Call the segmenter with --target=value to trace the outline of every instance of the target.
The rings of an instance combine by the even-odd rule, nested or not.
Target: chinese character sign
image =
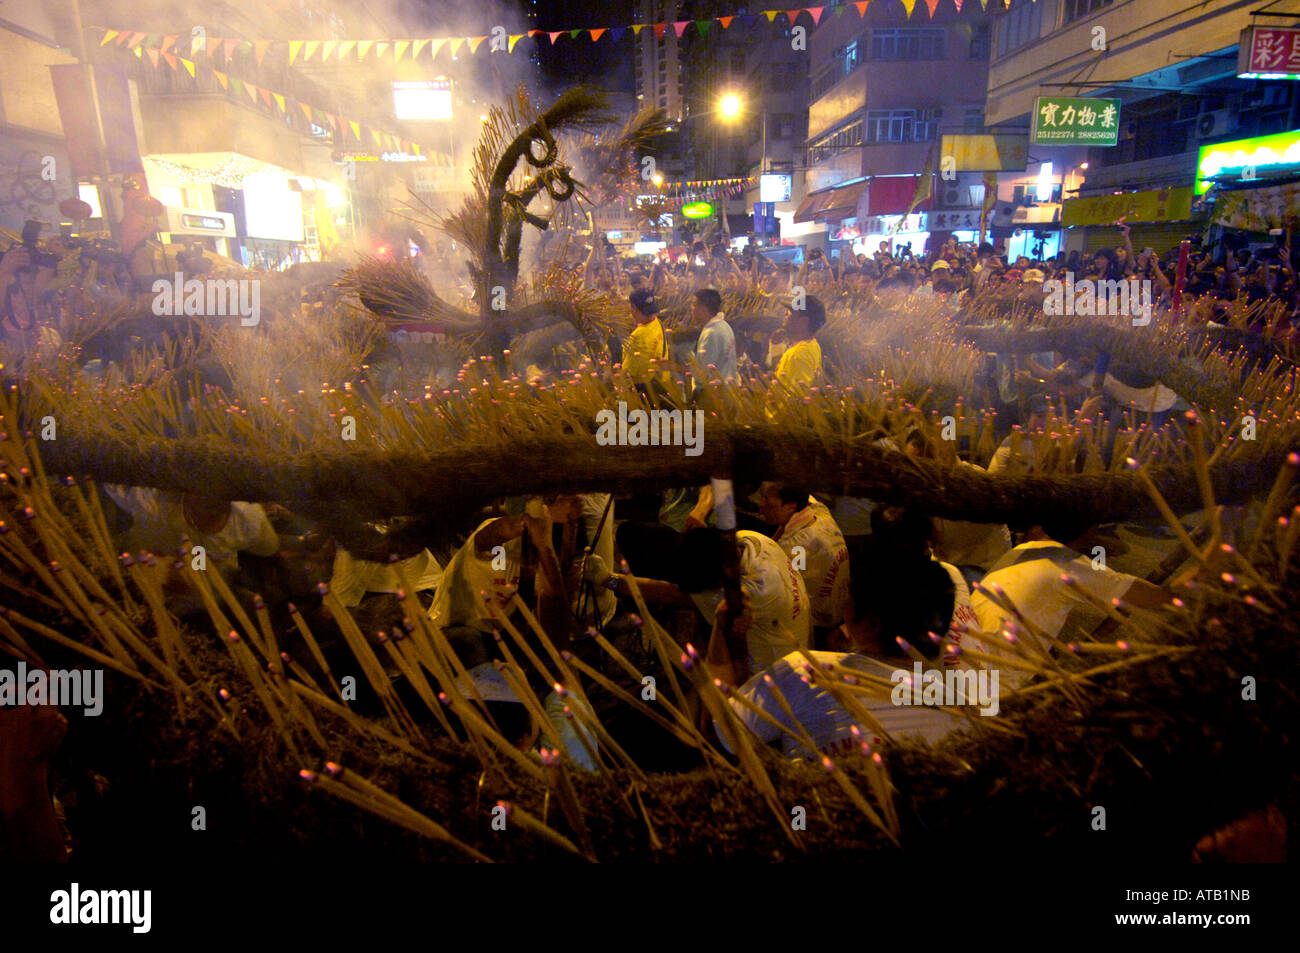
[[[1251,27],[1243,31],[1239,45],[1238,74],[1255,77],[1272,76],[1300,75],[1300,28],[1288,27]]]
[[[1117,145],[1121,102],[1117,99],[1102,99],[1059,97],[1039,97],[1035,101],[1031,142],[1036,145],[1113,146]]]

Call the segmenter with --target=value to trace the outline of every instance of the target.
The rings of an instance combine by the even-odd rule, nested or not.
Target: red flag
[[[679,21],[672,23],[677,37],[681,38],[685,29],[693,22],[687,19],[686,21]]]
[[[819,25],[820,19],[825,7],[814,7],[812,8],[807,8],[807,10],[813,18],[815,25]]]
[[[858,0],[854,4],[859,13],[860,17],[865,17],[865,12],[869,4],[870,0]]]
[[[722,29],[727,29],[734,18],[733,16],[727,16],[723,17],[719,17],[718,20],[722,27]]]
[[[668,25],[664,23],[656,23],[654,26],[654,31],[657,38],[662,38]]]

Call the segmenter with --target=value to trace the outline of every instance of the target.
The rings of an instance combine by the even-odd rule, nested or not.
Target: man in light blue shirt
[[[705,288],[696,292],[692,316],[703,325],[696,347],[695,358],[704,381],[719,379],[729,383],[737,383],[739,379],[737,368],[737,354],[734,333],[721,309],[721,297],[717,289]],[[701,384],[697,380],[696,390],[698,394]]]

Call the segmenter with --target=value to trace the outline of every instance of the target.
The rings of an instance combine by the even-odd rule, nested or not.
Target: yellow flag
[[[310,59],[311,57],[321,45],[321,41],[307,41],[305,46],[304,59],[305,61]]]
[[[286,100],[284,95],[277,93],[272,93],[272,95],[275,100],[277,105],[281,112],[286,112]]]
[[[195,75],[195,65],[193,61],[182,58],[180,61],[188,73],[193,78]]]
[[[372,46],[374,41],[358,41],[356,45],[358,56],[358,61],[363,60],[366,54]]]
[[[300,50],[304,44],[304,41],[289,41],[289,64],[293,65]]]
[[[120,34],[121,31],[117,30],[106,30],[100,45],[105,45]]]
[[[396,41],[394,45],[394,60],[399,62],[402,56],[410,46],[410,41],[404,41]]]

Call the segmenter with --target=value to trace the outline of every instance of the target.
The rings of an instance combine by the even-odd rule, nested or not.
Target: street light
[[[744,109],[744,102],[737,93],[725,93],[719,101],[718,112],[723,120],[729,122],[740,117]],[[762,126],[761,157],[760,174],[767,172],[767,112],[765,108],[761,115]]]

